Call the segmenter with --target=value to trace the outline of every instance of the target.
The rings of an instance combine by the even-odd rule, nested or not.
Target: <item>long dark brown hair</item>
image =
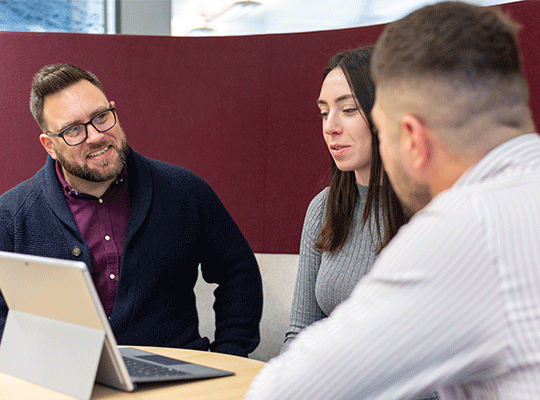
[[[371,116],[371,112],[375,98],[375,87],[371,77],[369,67],[373,46],[367,46],[338,53],[329,60],[324,71],[323,78],[336,68],[340,68],[344,74],[367,123],[371,133],[371,165],[367,196],[362,216],[362,226],[370,225],[373,214],[379,243],[376,249],[378,254],[390,241],[397,232],[400,226],[407,222],[407,218],[384,170],[379,152],[379,140]],[[331,252],[340,250],[348,238],[353,224],[355,207],[359,199],[359,195],[354,171],[340,171],[331,157],[331,179],[325,215],[318,240],[315,246],[320,250]]]

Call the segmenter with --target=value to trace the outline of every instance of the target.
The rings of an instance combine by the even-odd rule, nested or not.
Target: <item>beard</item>
[[[91,169],[88,165],[72,162],[66,159],[61,152],[56,151],[57,158],[60,165],[64,170],[72,175],[87,181],[96,182],[103,182],[117,177],[123,170],[125,166],[129,149],[129,147],[125,138],[121,143],[121,147],[117,148],[111,145],[118,153],[118,157],[113,168],[107,172],[100,172],[99,170]],[[108,159],[104,159],[101,163],[102,166],[107,166],[112,162]]]
[[[428,186],[423,184],[414,183],[409,187],[409,191],[405,197],[402,201],[402,206],[403,206],[405,215],[410,218],[415,214],[426,206],[432,199]]]
[[[402,204],[403,210],[407,218],[411,218],[416,213],[422,209],[433,199],[428,185],[423,183],[414,181],[412,177],[408,175],[405,169],[397,159],[392,162],[392,176],[387,172],[391,183],[397,196]]]

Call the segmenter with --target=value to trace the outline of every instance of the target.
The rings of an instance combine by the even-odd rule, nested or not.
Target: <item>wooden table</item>
[[[236,372],[233,376],[183,382],[151,384],[139,385],[134,392],[125,392],[95,383],[91,399],[130,400],[161,400],[165,399],[198,400],[242,400],[251,382],[265,364],[256,360],[217,353],[180,349],[145,347],[137,347],[143,350],[150,351],[165,356],[216,368]],[[0,400],[73,400],[73,397],[0,373]]]

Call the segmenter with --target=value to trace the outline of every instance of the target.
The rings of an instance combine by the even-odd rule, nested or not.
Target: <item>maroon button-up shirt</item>
[[[126,168],[117,178],[100,198],[78,192],[69,185],[65,179],[58,162],[56,162],[56,169],[58,177],[64,189],[64,194],[73,217],[81,235],[88,245],[92,255],[92,263],[93,279],[98,293],[106,313],[110,315],[113,305],[120,272],[120,265],[130,208]]]

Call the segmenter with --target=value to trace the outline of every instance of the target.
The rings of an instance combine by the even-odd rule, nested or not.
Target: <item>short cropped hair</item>
[[[510,20],[506,15],[494,8],[480,7],[453,1],[447,1],[416,10],[404,18],[388,25],[381,35],[372,61],[373,73],[376,82],[397,77],[401,78],[434,75],[458,74],[460,79],[470,80],[473,84],[480,77],[490,74],[496,74],[504,77],[521,74],[521,67],[519,53],[516,42],[516,38],[519,26]]]
[[[389,91],[395,90],[402,97],[403,103],[413,104],[417,113],[425,111],[427,115],[420,115],[442,130],[457,131],[478,120],[478,116],[489,116],[489,120],[500,126],[519,128],[529,124],[528,95],[527,85],[523,76],[517,41],[519,25],[512,21],[497,7],[480,7],[456,1],[446,1],[421,8],[401,19],[386,26],[377,42],[371,64],[372,75],[377,87],[384,87]],[[454,145],[472,144],[479,138],[470,136],[472,129],[462,138],[453,137]],[[412,101],[410,92],[415,92],[417,97]]]
[[[86,80],[93,84],[104,92],[103,86],[97,77],[92,73],[74,65],[66,64],[53,64],[45,66],[33,76],[30,98],[30,110],[37,123],[44,132],[46,129],[43,113],[44,100],[46,96],[54,94],[82,80]]]

